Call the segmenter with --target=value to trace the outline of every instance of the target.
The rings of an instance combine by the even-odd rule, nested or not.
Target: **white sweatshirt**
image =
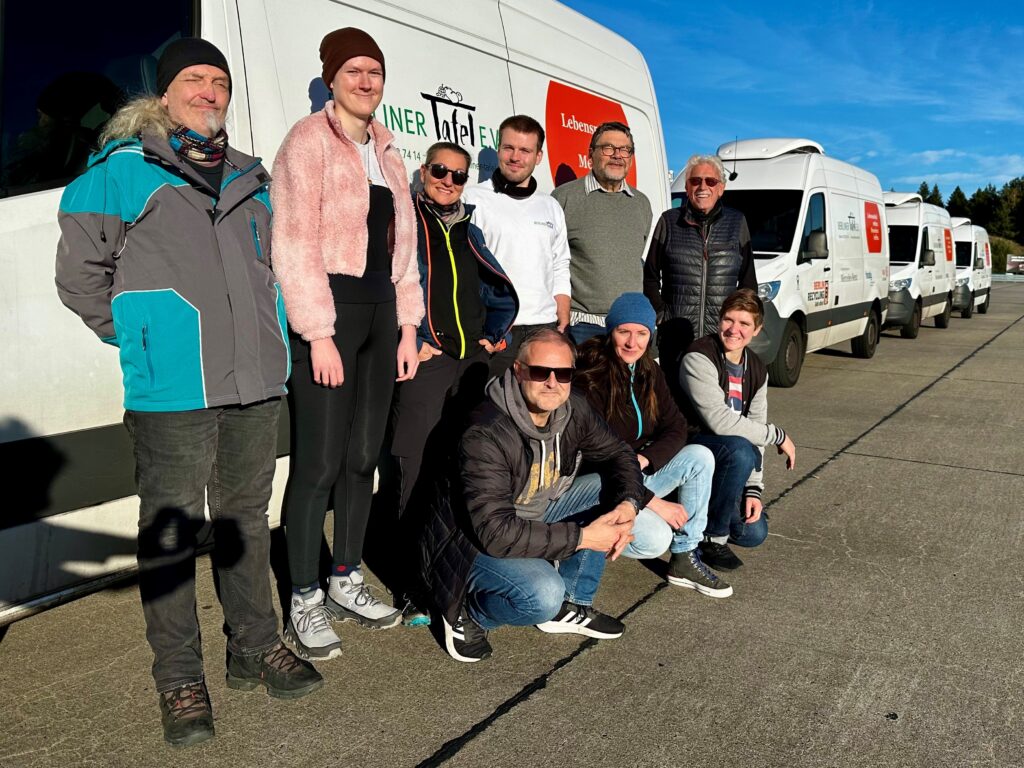
[[[486,244],[507,274],[518,294],[520,306],[514,325],[531,325],[555,322],[557,318],[555,295],[562,294],[570,297],[570,254],[563,210],[553,197],[546,193],[536,192],[526,199],[519,199],[495,192],[490,179],[465,189],[463,200],[475,206],[471,220],[482,230]]]

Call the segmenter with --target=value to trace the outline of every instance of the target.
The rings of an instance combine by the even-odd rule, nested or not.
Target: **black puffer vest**
[[[723,206],[719,203],[705,218],[686,204],[680,208],[676,222],[667,228],[662,293],[668,309],[667,318],[684,319],[692,323],[693,337],[698,338],[717,329],[719,309],[724,301],[737,287],[743,262],[740,240],[744,217],[740,212]]]

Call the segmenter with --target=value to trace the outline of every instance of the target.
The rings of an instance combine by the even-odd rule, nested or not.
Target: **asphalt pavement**
[[[736,594],[720,601],[664,584],[664,562],[617,561],[610,566],[598,597],[599,608],[622,617],[628,628],[621,640],[599,642],[511,627],[492,633],[493,658],[479,664],[450,661],[427,630],[400,628],[377,633],[342,624],[344,655],[321,666],[328,685],[297,703],[226,689],[223,677],[225,642],[207,557],[199,564],[199,605],[217,734],[213,741],[180,751],[163,744],[137,590],[132,584],[100,592],[15,623],[0,639],[0,767],[49,766],[217,766],[653,766],[1024,766],[1024,569],[1021,564],[1024,494],[1024,284],[996,283],[989,312],[938,330],[926,320],[916,341],[886,331],[873,360],[854,359],[845,345],[809,356],[796,388],[769,390],[769,417],[791,433],[799,450],[797,468],[788,473],[780,456],[765,456],[770,537],[759,549],[739,552],[747,564],[728,576]]]

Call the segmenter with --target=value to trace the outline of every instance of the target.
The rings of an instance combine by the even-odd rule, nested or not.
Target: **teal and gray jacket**
[[[112,141],[90,159],[88,170],[65,189],[57,218],[62,232],[56,259],[56,281],[59,298],[104,341],[119,346],[127,410],[180,411],[256,402],[282,395],[291,369],[283,299],[270,265],[270,176],[257,159],[228,147],[221,188],[217,195],[194,169],[178,158],[166,140],[146,133],[143,137]]]

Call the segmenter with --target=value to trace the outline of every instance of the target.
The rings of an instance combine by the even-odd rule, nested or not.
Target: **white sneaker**
[[[370,585],[365,583],[361,571],[357,569],[344,576],[331,576],[328,593],[325,603],[326,609],[335,620],[342,621],[351,620],[371,629],[384,629],[394,627],[402,621],[402,611],[379,600],[372,594]]]
[[[342,652],[340,639],[330,625],[331,615],[324,604],[325,594],[320,588],[306,598],[296,594],[292,596],[289,621],[284,633],[285,639],[292,644],[297,655],[308,660],[326,660],[340,656]]]

